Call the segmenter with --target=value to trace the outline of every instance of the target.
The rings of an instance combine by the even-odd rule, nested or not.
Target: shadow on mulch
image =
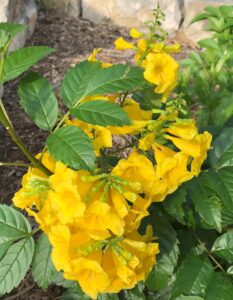
[[[99,56],[100,60],[108,62],[129,63],[133,63],[133,54],[114,50],[113,43],[117,37],[122,36],[128,39],[128,30],[107,24],[101,24],[97,25],[87,20],[60,16],[51,11],[39,10],[37,27],[31,39],[27,42],[27,46],[38,45],[44,45],[55,48],[56,52],[51,55],[32,68],[32,70],[40,73],[52,81],[59,100],[59,87],[66,71],[72,66],[85,59],[90,55],[94,48],[104,48]],[[14,126],[18,134],[22,139],[25,144],[34,154],[40,152],[46,140],[47,134],[35,127],[25,114],[19,104],[17,94],[18,79],[5,84],[3,100]],[[19,287],[10,294],[0,299],[7,300],[41,300],[58,299],[61,293],[61,289],[57,287],[52,287],[46,292],[42,291],[36,287],[29,272]],[[17,167],[10,168],[6,167],[1,167],[0,172],[0,203],[10,204],[14,193],[20,188],[22,175],[27,171],[23,168]],[[7,162],[26,162],[28,161],[12,142],[5,131],[0,125],[0,161]]]

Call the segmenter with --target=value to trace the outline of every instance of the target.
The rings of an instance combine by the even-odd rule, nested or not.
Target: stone
[[[144,28],[143,24],[147,20],[152,20],[152,11],[155,7],[156,3],[154,0],[146,0],[148,1],[140,0],[101,0],[101,6],[100,1],[96,0],[82,0],[82,17],[91,20],[96,23],[105,21],[109,21],[115,24],[120,26],[131,27],[136,27],[140,29]],[[164,24],[165,29],[171,34],[178,30],[182,19],[182,0],[164,0],[160,2],[161,6],[166,14],[167,18]]]
[[[25,32],[18,34],[13,40],[9,50],[11,51],[24,45],[26,40],[31,36],[34,30],[36,25],[37,15],[37,7],[34,0],[1,0],[0,3],[0,22],[9,22],[18,23],[26,25],[26,29]]]
[[[205,7],[210,6],[231,5],[233,5],[233,1],[231,0],[219,1],[208,0],[210,1],[204,0],[206,1],[190,0],[185,0],[184,5],[184,15],[185,17],[181,29],[185,34],[187,38],[193,40],[191,41],[196,42],[202,39],[210,37],[212,35],[211,32],[205,31],[206,21],[201,21],[190,25],[191,20],[198,14],[202,12]]]
[[[63,14],[65,13],[66,14],[73,17],[79,17],[81,14],[81,0],[42,0],[42,2],[46,8],[56,10],[58,13]]]

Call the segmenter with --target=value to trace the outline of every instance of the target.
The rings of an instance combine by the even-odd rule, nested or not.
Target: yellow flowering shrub
[[[37,246],[33,263],[33,273],[39,286],[45,288],[56,279],[46,274],[48,266],[44,262],[45,281],[41,275],[41,268],[36,266],[43,248],[49,253],[43,261],[50,262],[51,273],[59,271],[65,280],[70,280],[92,299],[97,299],[99,294],[124,293],[145,281],[150,286],[150,271],[155,272],[154,276],[156,283],[152,290],[161,290],[171,280],[178,260],[179,244],[175,231],[169,223],[176,213],[180,216],[174,220],[191,229],[196,220],[204,226],[221,230],[219,223],[214,217],[208,218],[208,213],[196,215],[204,205],[195,203],[199,198],[194,199],[195,213],[191,202],[185,198],[188,191],[179,188],[185,183],[189,190],[198,185],[198,178],[211,146],[212,136],[207,130],[199,131],[184,100],[174,92],[178,79],[179,64],[172,55],[180,50],[179,44],[167,44],[165,33],[161,28],[158,9],[158,15],[149,27],[149,33],[140,32],[135,28],[130,29],[131,42],[119,37],[115,42],[115,47],[120,51],[129,49],[135,53],[135,66],[106,63],[98,60],[99,47],[85,60],[67,72],[61,86],[61,98],[68,111],[58,116],[56,97],[47,81],[35,73],[20,82],[19,95],[23,107],[39,128],[50,132],[44,149],[34,157],[17,136],[4,109],[0,106],[0,120],[20,148],[32,162],[22,180],[22,187],[14,194],[13,203],[15,207],[25,210],[38,226],[33,232],[29,231],[30,226],[26,225],[18,231],[12,231],[13,217],[9,221],[10,231],[16,235],[14,243],[21,239],[30,239],[34,232],[42,231],[42,245]],[[211,212],[215,211],[211,206],[217,197],[210,186],[211,195],[206,197]],[[0,236],[0,242],[6,247],[12,243],[9,236]],[[0,278],[0,295],[9,292],[16,284],[2,290]],[[0,226],[6,223],[5,216],[0,207]],[[40,103],[31,110],[31,99]],[[43,92],[48,92],[47,99],[38,99]],[[185,202],[188,222],[186,223],[183,202]],[[186,289],[174,296],[186,295]],[[157,232],[158,223],[162,224],[162,229]],[[216,181],[217,172],[211,174]],[[1,256],[5,248],[0,253],[0,271],[1,269]],[[170,195],[176,192],[174,200]],[[20,227],[22,222],[16,222]],[[175,294],[178,288],[174,288]]]

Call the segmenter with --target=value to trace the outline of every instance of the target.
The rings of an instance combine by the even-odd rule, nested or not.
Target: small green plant
[[[204,12],[193,18],[192,23],[204,20],[208,21],[205,29],[212,32],[212,37],[201,40],[198,43],[202,50],[190,53],[189,58],[185,59],[181,61],[182,69],[180,73],[180,82],[178,87],[178,91],[184,93],[184,97],[191,106],[192,104],[194,112],[198,108],[196,112],[198,121],[201,126],[212,125],[222,125],[230,119],[233,114],[233,87],[232,83],[233,73],[233,6],[221,6],[219,7],[207,7]]]

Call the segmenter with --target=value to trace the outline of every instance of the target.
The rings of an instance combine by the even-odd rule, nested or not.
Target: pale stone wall
[[[27,38],[29,38],[32,34],[35,28],[37,16],[37,8],[34,0],[0,0],[0,22],[12,22],[24,24],[27,26],[27,29],[22,33],[17,36],[14,40],[11,46],[11,50],[18,48],[23,46]]]

